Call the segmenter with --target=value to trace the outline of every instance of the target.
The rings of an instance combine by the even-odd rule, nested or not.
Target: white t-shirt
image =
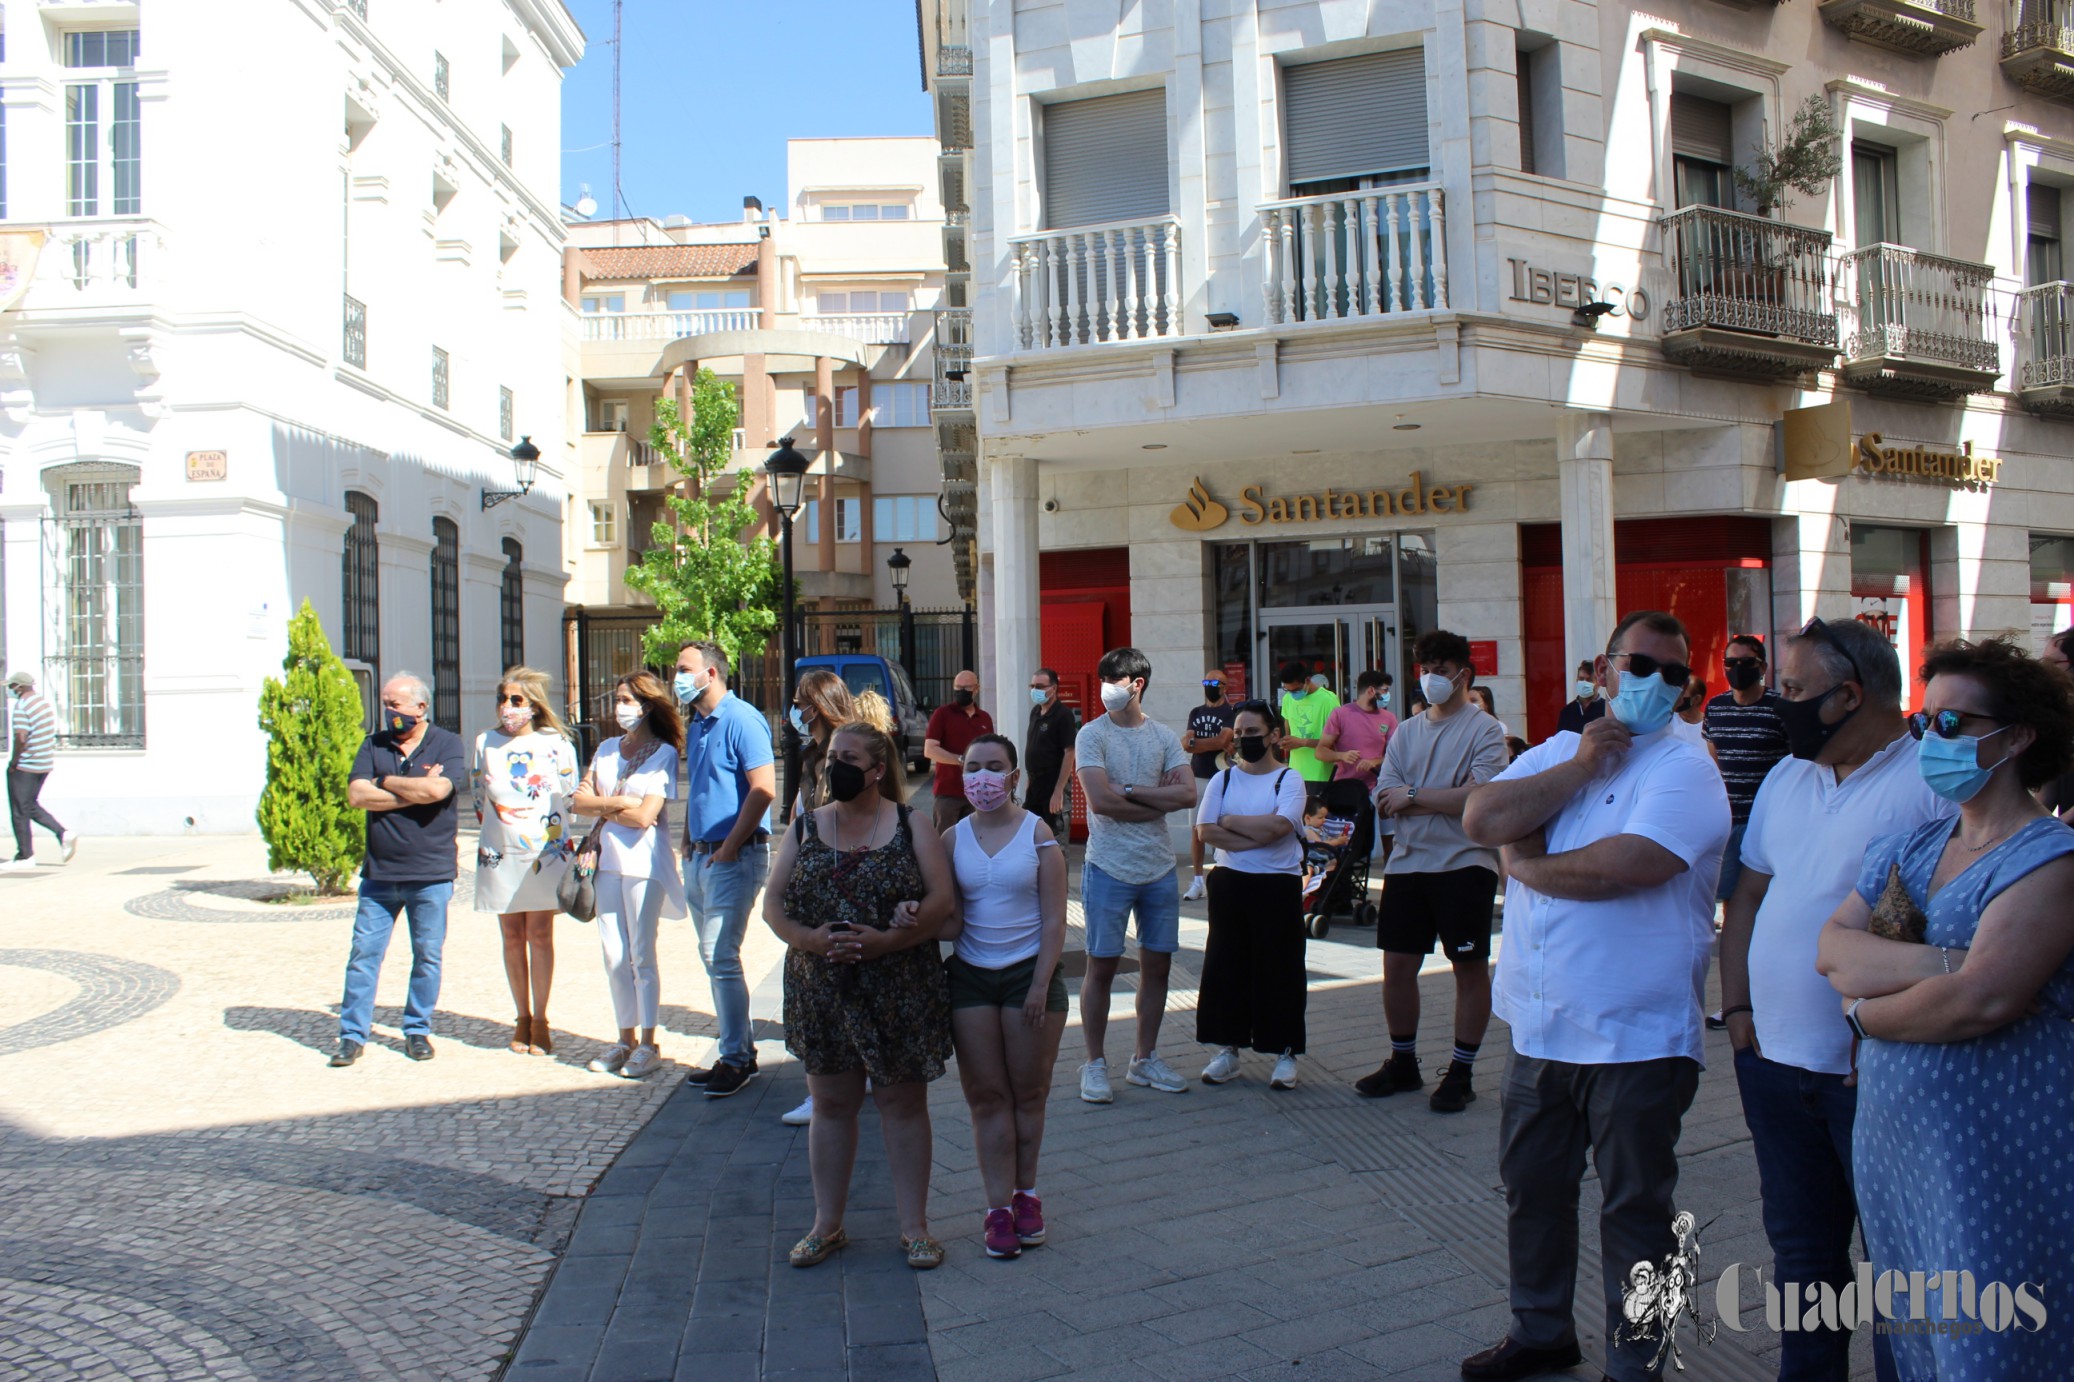
[[[677,875],[666,825],[661,817],[646,830],[608,822],[602,830],[599,870],[632,877],[667,878]],[[598,795],[659,796],[668,799],[675,797],[678,755],[668,744],[655,744],[650,754],[621,786],[620,738],[614,738],[600,745],[592,764],[592,781]]]
[[[1812,1071],[1840,1075],[1850,1073],[1851,1037],[1834,988],[1815,968],[1820,932],[1838,905],[1853,891],[1871,840],[1956,816],[1959,808],[1930,791],[1917,767],[1916,742],[1904,733],[1839,784],[1832,767],[1787,757],[1772,767],[1755,797],[1742,845],[1742,867],[1774,878],[1755,919],[1748,961],[1752,1015],[1761,1052],[1766,1059]]]
[[[1674,714],[1666,727],[1673,736],[1704,747],[1705,741],[1702,723],[1686,721],[1682,716]]]
[[[1217,849],[1216,855],[1219,866],[1256,874],[1299,873],[1304,856],[1303,819],[1306,797],[1305,781],[1294,770],[1278,768],[1268,773],[1253,773],[1238,769],[1222,771],[1210,779],[1198,815],[1198,824],[1214,824],[1224,815],[1244,816],[1278,814],[1291,821],[1293,831],[1270,845],[1240,850]]]
[[[1562,854],[1623,833],[1650,839],[1688,865],[1662,885],[1607,900],[1575,901],[1548,897],[1511,878],[1507,882],[1504,935],[1494,986],[1494,1010],[1510,1024],[1513,1048],[1526,1057],[1583,1064],[1622,1063],[1684,1055],[1703,1064],[1701,1020],[1720,862],[1732,822],[1725,787],[1706,750],[1661,730],[1635,737],[1627,753],[1573,796],[1546,824],[1547,853]],[[1519,757],[1497,781],[1531,776],[1574,758],[1581,736],[1565,730]]]

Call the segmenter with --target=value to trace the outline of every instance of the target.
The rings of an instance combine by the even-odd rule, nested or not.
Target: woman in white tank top
[[[1047,1097],[1067,1014],[1066,992],[1058,969],[1065,940],[1067,882],[1064,855],[1046,824],[1016,803],[1017,756],[1010,740],[990,733],[973,741],[964,758],[964,787],[974,812],[943,834],[955,878],[955,911],[938,938],[955,940],[946,968],[959,1073],[972,1116],[975,1144],[987,1198],[983,1230],[986,1251],[992,1257],[1011,1258],[1046,1239],[1036,1179]]]

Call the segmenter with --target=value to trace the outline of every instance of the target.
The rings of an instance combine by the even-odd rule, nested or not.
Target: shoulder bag
[[[600,818],[573,851],[570,862],[557,884],[556,898],[559,909],[580,922],[593,922],[597,913],[596,878],[602,846],[602,831],[606,822]],[[635,764],[622,759],[619,777],[613,795],[622,795],[628,781],[660,746],[659,741]]]

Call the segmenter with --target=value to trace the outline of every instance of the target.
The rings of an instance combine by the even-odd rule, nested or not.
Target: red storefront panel
[[[1083,724],[1092,710],[1100,714],[1096,667],[1107,650],[1130,643],[1130,588],[1128,548],[1114,548],[1040,553],[1041,651],[1043,663],[1059,672],[1061,698],[1075,709]],[[1085,803],[1075,782],[1068,794],[1074,840],[1086,839]],[[1002,670],[1003,685],[1027,685],[1027,674]]]

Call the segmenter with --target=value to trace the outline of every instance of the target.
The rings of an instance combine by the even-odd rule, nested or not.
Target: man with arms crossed
[[[1471,841],[1501,848],[1509,879],[1494,1007],[1510,1026],[1513,1049],[1502,1089],[1500,1168],[1507,1195],[1512,1323],[1505,1340],[1461,1363],[1464,1378],[1510,1380],[1574,1366],[1581,1360],[1573,1319],[1580,1183],[1589,1149],[1604,1192],[1600,1223],[1607,1339],[1623,1324],[1622,1289],[1634,1263],[1659,1262],[1672,1253],[1677,1140],[1702,1070],[1702,1006],[1720,858],[1731,826],[1727,792],[1705,749],[1673,736],[1666,727],[1690,675],[1688,638],[1679,620],[1647,610],[1623,618],[1594,668],[1611,695],[1608,714],[1578,734],[1559,732],[1470,796],[1462,822]],[[1655,1378],[1653,1340],[1608,1345],[1607,1375],[1619,1382]]]
[[[1851,1241],[1856,1220],[1851,1148],[1856,1106],[1850,1029],[1837,1021],[1836,991],[1815,968],[1819,936],[1836,906],[1851,893],[1870,841],[1957,815],[1957,808],[1927,788],[1902,714],[1902,668],[1886,637],[1856,621],[1814,622],[1782,648],[1778,697],[1772,698],[1790,755],[1771,769],[1756,792],[1743,830],[1741,873],[1726,906],[1720,954],[1721,988],[1737,1080],[1759,1170],[1764,1228],[1775,1256],[1773,1280],[1841,1287],[1852,1278]],[[1849,1329],[1801,1328],[1782,1333],[1781,1382],[1847,1381],[1851,1373]],[[1882,1376],[1892,1375],[1885,1335],[1872,1340]]]
[[[1093,1104],[1114,1101],[1104,1050],[1112,986],[1123,951],[1126,925],[1135,912],[1140,963],[1135,1054],[1128,1067],[1127,1082],[1168,1092],[1184,1092],[1189,1086],[1155,1052],[1179,930],[1179,892],[1166,815],[1194,807],[1196,796],[1186,755],[1173,731],[1147,717],[1141,702],[1151,671],[1148,658],[1133,646],[1108,651],[1097,666],[1105,715],[1082,726],[1076,741],[1079,780],[1088,805],[1089,825],[1082,884],[1088,971],[1080,997],[1088,1060],[1081,1070],[1081,1098]]]

